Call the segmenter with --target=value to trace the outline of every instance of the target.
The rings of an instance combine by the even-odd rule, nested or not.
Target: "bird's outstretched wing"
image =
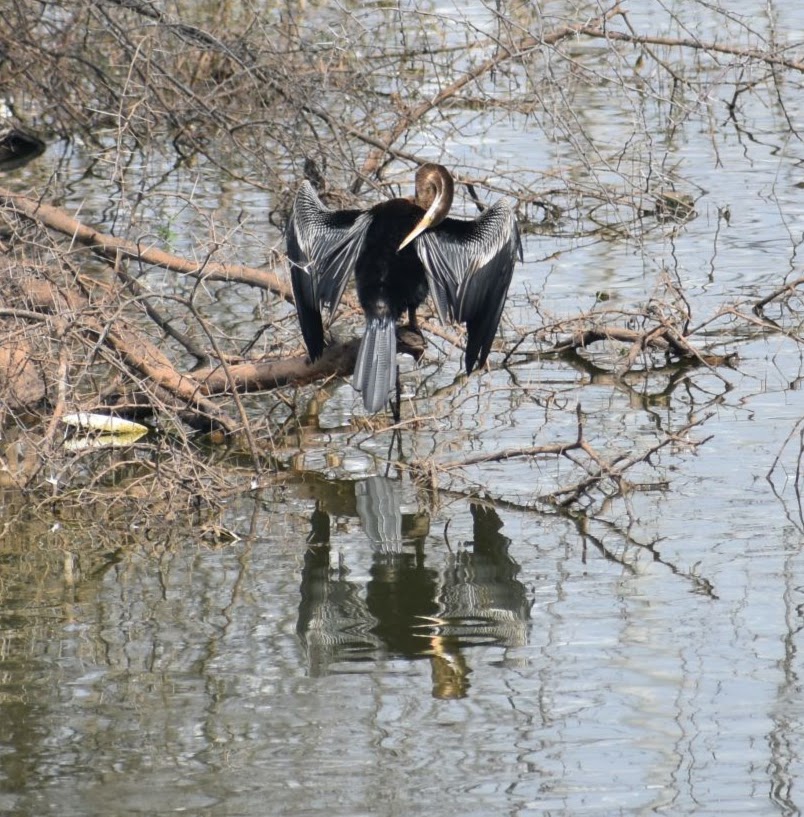
[[[498,201],[473,220],[446,218],[437,227],[424,231],[415,240],[416,251],[425,268],[431,293],[442,322],[465,322],[467,326],[466,371],[471,372],[475,365],[482,366],[487,358],[497,329],[517,258],[522,259],[522,247],[514,213],[504,202]]]
[[[311,359],[315,360],[322,354],[324,346],[324,326],[321,313],[325,306],[329,312],[328,324],[334,315],[362,247],[371,217],[369,213],[359,210],[330,210],[322,204],[309,182],[305,181],[297,193],[292,212],[286,228],[286,246],[291,268],[291,278],[297,312],[304,339]]]

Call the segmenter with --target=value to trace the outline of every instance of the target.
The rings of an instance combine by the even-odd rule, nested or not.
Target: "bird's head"
[[[443,166],[432,163],[426,163],[418,169],[415,179],[415,203],[426,212],[413,229],[405,238],[399,246],[398,251],[410,244],[415,238],[428,228],[438,225],[446,216],[451,208],[454,192],[454,182],[448,170]]]

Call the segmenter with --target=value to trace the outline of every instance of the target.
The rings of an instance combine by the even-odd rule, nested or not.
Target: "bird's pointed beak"
[[[399,246],[397,251],[401,251],[417,237],[432,225],[433,221],[432,215],[428,211],[422,218],[410,233],[405,238]]]

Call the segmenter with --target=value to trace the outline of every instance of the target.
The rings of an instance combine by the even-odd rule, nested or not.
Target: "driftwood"
[[[230,365],[225,369],[221,366],[194,371],[191,376],[200,383],[203,394],[214,395],[229,392],[233,389],[239,392],[266,391],[291,385],[299,386],[336,376],[347,377],[353,372],[359,346],[359,339],[353,339],[345,343],[338,343],[326,347],[321,358],[313,362],[306,355],[299,355],[280,360],[259,361]],[[397,352],[410,355],[418,360],[424,353],[424,339],[420,334],[401,325],[397,330]]]
[[[732,360],[730,356],[712,354],[699,350],[673,326],[662,324],[645,330],[637,330],[616,326],[603,326],[574,332],[569,339],[556,343],[551,351],[555,354],[573,353],[596,342],[605,341],[618,341],[630,345],[629,351],[618,368],[621,374],[631,369],[640,353],[650,348],[673,355],[677,359],[695,361],[708,366],[716,366],[726,364]]]

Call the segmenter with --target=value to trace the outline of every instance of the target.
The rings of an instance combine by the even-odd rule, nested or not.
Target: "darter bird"
[[[485,363],[495,336],[517,258],[522,259],[522,247],[515,217],[508,205],[499,200],[475,218],[467,220],[447,217],[453,200],[454,182],[449,172],[443,166],[427,162],[415,174],[415,197],[390,199],[367,210],[331,210],[323,205],[307,180],[298,191],[285,233],[296,307],[303,338],[312,361],[321,356],[324,348],[323,308],[328,310],[327,325],[332,320],[350,277],[354,273],[358,298],[367,320],[353,376],[354,388],[361,393],[366,410],[373,413],[385,407],[396,389],[395,419],[399,418],[396,352],[396,322],[407,311],[411,329],[417,331],[416,310],[430,292],[442,323],[459,322],[467,324],[465,366],[467,374]]]

